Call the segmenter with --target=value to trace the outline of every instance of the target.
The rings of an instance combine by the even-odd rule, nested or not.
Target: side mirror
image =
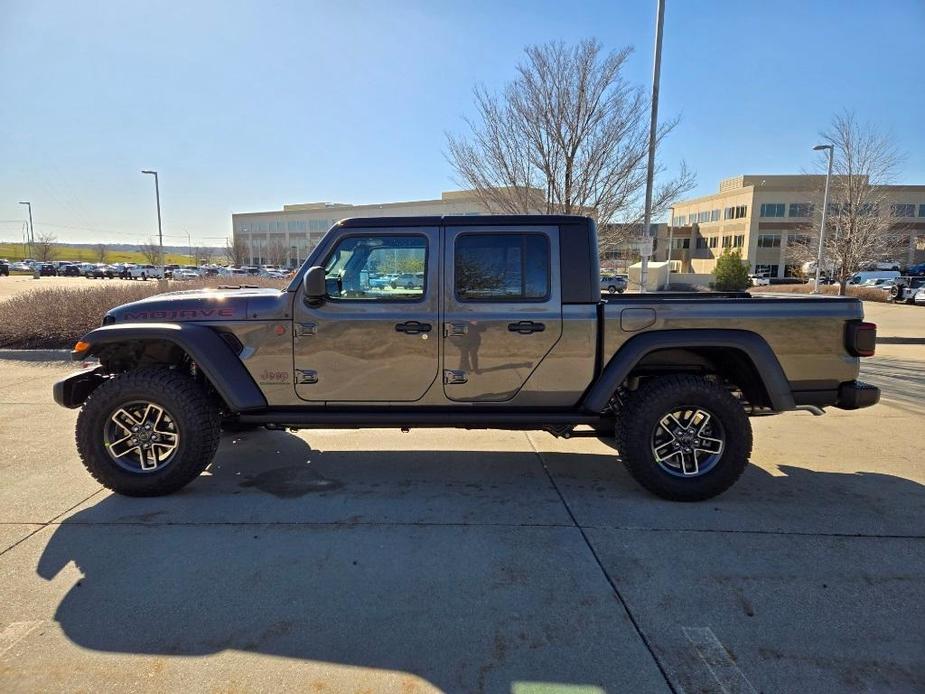
[[[325,272],[325,268],[321,266],[312,266],[307,271],[304,277],[303,283],[304,287],[304,297],[306,301],[312,304],[318,304],[322,303],[326,295]]]

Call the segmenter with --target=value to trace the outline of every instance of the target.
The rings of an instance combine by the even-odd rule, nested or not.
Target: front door
[[[327,296],[319,306],[306,304],[301,287],[294,303],[294,366],[297,395],[303,400],[337,402],[411,402],[421,398],[437,377],[439,333],[438,312],[439,282],[439,227],[412,227],[408,228],[343,229],[331,241],[325,259]]]
[[[444,350],[443,367],[444,391],[447,398],[456,401],[500,402],[513,398],[561,336],[562,322],[559,267],[558,227],[519,227],[464,226],[446,228],[444,263]]]

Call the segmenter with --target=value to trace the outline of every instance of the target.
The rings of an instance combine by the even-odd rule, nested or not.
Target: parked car
[[[865,269],[873,271],[884,270],[892,270],[899,271],[902,266],[901,262],[897,260],[884,260],[880,261],[873,261],[865,263],[862,265]]]
[[[92,265],[92,266],[84,272],[84,276],[88,279],[113,279],[116,274],[113,268],[106,264],[101,264]]]
[[[134,265],[123,263],[116,263],[111,266],[114,276],[123,279],[127,279],[129,276],[129,269]]]
[[[418,289],[423,288],[424,282],[423,273],[402,273],[390,282],[390,286],[394,289],[400,288],[409,289]]]
[[[57,270],[52,263],[40,263],[35,266],[35,271],[38,272],[40,276],[57,276]]]
[[[889,270],[875,270],[873,271],[864,271],[856,272],[848,281],[848,285],[862,285],[873,279],[892,279],[900,276],[899,271]]]
[[[917,305],[925,305],[925,286],[918,289],[914,295],[913,299],[913,303]]]
[[[0,276],[9,276],[10,272],[10,266],[7,261],[3,260],[4,261],[0,261]]]
[[[150,278],[157,279],[164,278],[164,272],[163,268],[150,264],[134,265],[129,271],[129,278],[146,280]]]
[[[20,272],[32,272],[32,266],[28,263],[24,261],[13,263],[10,266],[10,270]]]
[[[925,276],[925,263],[920,263],[915,265],[909,266],[906,271],[906,276]]]
[[[763,273],[756,274],[748,274],[750,286],[770,286],[770,279],[767,274]]]
[[[201,278],[198,272],[191,270],[181,268],[173,271],[172,275],[172,279],[176,281],[184,281],[197,280]]]
[[[601,297],[595,258],[598,242],[594,220],[575,216],[494,216],[349,219],[338,222],[323,238],[287,290],[243,288],[161,294],[111,309],[100,327],[81,337],[71,356],[77,361],[100,359],[54,385],[56,403],[81,410],[75,421],[78,456],[95,479],[117,493],[145,497],[175,492],[199,476],[218,452],[221,425],[289,428],[442,427],[537,430],[567,438],[582,424],[613,440],[625,470],[646,489],[667,499],[693,501],[711,498],[732,486],[748,465],[753,442],[749,417],[803,409],[820,415],[823,407],[856,409],[876,404],[880,389],[859,382],[860,358],[874,354],[877,326],[863,321],[863,304],[854,298],[775,297],[703,293],[680,301],[653,293]],[[429,282],[416,300],[402,301],[400,293],[383,292],[378,306],[358,291],[369,269],[413,243],[422,253]],[[814,442],[788,441],[793,450],[804,450]]]
[[[600,288],[602,293],[606,292],[610,294],[622,293],[628,288],[628,280],[626,276],[620,275],[602,275],[600,278]]]
[[[915,295],[921,288],[925,287],[925,276],[907,276],[894,279],[892,287],[889,289],[891,300],[895,303],[903,302],[909,304],[913,304]]]
[[[78,277],[82,275],[80,266],[73,263],[69,263],[65,264],[58,265],[58,272],[59,276],[65,276]]]

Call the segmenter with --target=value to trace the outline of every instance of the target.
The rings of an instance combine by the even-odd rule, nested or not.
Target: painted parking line
[[[2,658],[8,651],[37,627],[42,623],[41,619],[38,621],[24,621],[11,623],[0,632],[0,658]]]
[[[724,694],[757,694],[755,689],[737,666],[721,643],[709,627],[682,627],[683,632],[689,641],[693,644],[701,658],[711,673]]]

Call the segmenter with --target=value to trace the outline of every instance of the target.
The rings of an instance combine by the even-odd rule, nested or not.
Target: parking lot
[[[698,504],[673,504],[650,497],[631,481],[610,446],[595,438],[556,439],[544,433],[454,430],[267,432],[225,437],[212,469],[181,493],[166,498],[132,499],[109,495],[84,472],[73,446],[75,414],[51,403],[50,384],[71,367],[61,361],[0,360],[0,691],[233,690],[526,692],[679,691],[819,691],[920,690],[925,687],[925,538],[922,528],[925,488],[921,441],[925,391],[925,349],[919,344],[888,344],[865,367],[865,374],[887,389],[883,404],[856,413],[832,410],[822,419],[803,412],[757,419],[754,461],[738,485],[718,499]]]

